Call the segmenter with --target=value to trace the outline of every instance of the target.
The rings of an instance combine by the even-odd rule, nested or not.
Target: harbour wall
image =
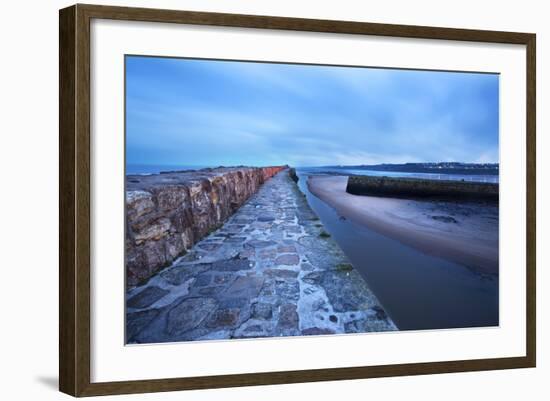
[[[372,176],[349,176],[346,191],[351,194],[357,195],[378,196],[405,198],[426,198],[459,199],[498,201],[499,197],[499,184],[489,183],[443,180],[432,180],[412,178],[374,177]]]

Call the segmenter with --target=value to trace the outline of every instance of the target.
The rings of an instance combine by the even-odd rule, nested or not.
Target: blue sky
[[[218,61],[128,56],[126,60],[126,140],[127,164],[160,164],[193,166],[222,165],[274,165],[285,164],[300,166],[446,161],[477,162],[498,162],[498,75],[423,71]]]

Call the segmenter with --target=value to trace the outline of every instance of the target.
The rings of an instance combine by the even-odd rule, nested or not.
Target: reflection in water
[[[498,297],[498,277],[487,277],[475,273],[463,266],[425,254],[366,228],[343,219],[329,206],[309,192],[306,182],[308,171],[298,169],[299,187],[306,195],[310,205],[322,221],[326,228],[338,243],[351,261],[363,276],[397,326],[402,330],[495,326],[499,324]]]

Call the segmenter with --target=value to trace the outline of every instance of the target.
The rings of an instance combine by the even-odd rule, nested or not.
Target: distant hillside
[[[499,175],[499,163],[471,163],[449,162],[439,162],[437,163],[415,163],[393,164],[363,165],[343,166],[344,165],[334,166],[325,166],[332,168],[339,168],[365,170],[386,171],[411,172],[416,173],[433,173],[456,174],[489,175]]]

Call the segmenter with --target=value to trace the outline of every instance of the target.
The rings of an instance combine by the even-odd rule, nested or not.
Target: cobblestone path
[[[395,326],[358,272],[354,269],[336,243],[324,230],[321,222],[310,208],[305,198],[286,171],[282,171],[263,185],[221,228],[213,232],[198,243],[184,256],[154,276],[145,284],[127,292],[127,343],[146,343],[258,337],[334,334],[395,330]]]

